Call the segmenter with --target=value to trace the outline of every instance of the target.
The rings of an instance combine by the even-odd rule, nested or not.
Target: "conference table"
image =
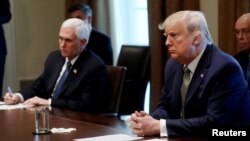
[[[72,141],[75,139],[94,137],[108,135],[120,134],[133,135],[130,131],[127,126],[126,121],[120,120],[114,117],[95,115],[63,109],[57,108],[52,108],[50,111],[50,128],[76,128],[76,130],[69,133],[54,133],[46,135],[33,135],[32,133],[35,129],[34,112],[25,108],[18,108],[20,109],[4,110],[0,110],[0,140],[3,141],[19,141],[17,140],[24,141]],[[187,138],[172,138],[164,139],[162,140],[175,141],[190,140],[194,141],[207,140],[206,138],[199,138],[191,137],[193,138],[185,137]],[[147,137],[139,140],[159,139],[159,137]]]

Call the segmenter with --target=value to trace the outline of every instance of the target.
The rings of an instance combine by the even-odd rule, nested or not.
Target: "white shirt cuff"
[[[50,97],[48,100],[48,105],[51,106],[51,103],[52,99]]]
[[[18,95],[21,101],[20,100],[21,103],[24,102],[24,99],[21,93],[16,93],[14,94]]]
[[[160,119],[160,137],[168,137],[168,136],[166,125],[166,120],[164,119]]]

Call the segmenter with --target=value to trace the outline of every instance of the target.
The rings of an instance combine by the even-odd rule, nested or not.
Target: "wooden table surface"
[[[34,119],[34,112],[26,109],[2,110],[0,110],[0,140],[3,141],[71,141],[74,139],[91,137],[107,135],[114,134],[125,134],[132,135],[130,131],[127,127],[125,121],[119,120],[112,117],[109,117],[97,115],[93,115],[85,113],[77,112],[63,109],[53,108],[50,112],[50,128],[61,128],[59,127],[68,128],[76,128],[76,131],[69,133],[54,133],[47,135],[34,135],[31,133],[35,130]],[[205,140],[207,139],[193,138],[169,138],[168,141],[195,140]],[[151,138],[146,138],[142,140],[150,139]]]

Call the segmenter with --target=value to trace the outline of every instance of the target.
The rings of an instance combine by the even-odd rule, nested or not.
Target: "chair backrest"
[[[149,76],[149,72],[150,68],[149,69],[150,57],[150,50],[149,46],[130,45],[122,45],[120,53],[118,59],[117,65],[119,66],[123,66],[127,67],[126,78],[127,79],[148,80]]]
[[[120,66],[115,66],[107,65],[107,69],[108,77],[110,82],[111,90],[111,95],[109,101],[109,114],[113,115],[117,115],[120,99],[121,94],[124,82],[124,80],[126,73],[126,67]]]
[[[125,45],[124,45],[123,44],[118,59],[117,65],[120,66],[125,66],[127,69],[123,90],[121,96],[120,104],[118,112],[119,115],[123,115],[130,114],[136,110],[143,110],[144,108],[144,103],[146,90],[147,86],[150,76],[150,47],[148,46]]]

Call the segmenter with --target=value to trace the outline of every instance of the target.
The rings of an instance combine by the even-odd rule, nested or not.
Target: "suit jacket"
[[[247,71],[248,66],[249,62],[249,53],[244,51],[242,51],[234,55],[234,57],[239,63],[244,73],[245,79],[246,79],[248,83],[249,84],[250,84],[250,80],[247,80]],[[250,91],[250,85],[248,85],[249,89]]]
[[[110,38],[104,34],[94,29],[92,29],[87,47],[88,48],[90,49],[100,57],[105,63],[105,64],[109,65],[113,65],[113,54],[111,42]]]
[[[11,18],[10,7],[9,0],[1,0],[0,5],[0,56],[4,56],[3,55],[5,56],[7,51],[6,46],[5,38],[4,35],[4,31],[2,25],[9,22]]]
[[[107,107],[105,99],[109,93],[109,88],[107,78],[107,72],[106,67],[102,60],[91,51],[89,49],[85,48],[79,56],[75,63],[73,65],[64,83],[63,88],[60,92],[58,99],[52,99],[51,106],[66,108],[79,111],[83,111],[93,113],[101,113],[105,111]],[[53,51],[47,58],[45,63],[45,67],[43,72],[36,80],[31,87],[25,89],[20,92],[23,96],[25,100],[26,99],[36,96],[47,99],[50,98],[59,75],[63,65],[64,65],[65,59],[66,58],[62,57],[60,51]]]
[[[6,56],[7,52],[6,43],[5,39],[4,32],[2,25],[9,22],[11,18],[10,5],[9,0],[1,0],[0,3],[0,94],[2,94],[2,89],[4,73],[5,65]]]
[[[211,136],[213,128],[227,129],[249,127],[250,123],[250,99],[246,82],[242,71],[239,65],[235,59],[219,50],[218,48],[213,45],[207,45],[207,46],[200,60],[194,73],[188,89],[184,106],[184,118],[180,118],[181,102],[180,90],[182,83],[183,69],[183,65],[171,59],[166,63],[165,70],[165,83],[161,95],[160,102],[156,110],[152,114],[153,117],[157,119],[166,119],[166,125],[169,136],[207,135]]]

